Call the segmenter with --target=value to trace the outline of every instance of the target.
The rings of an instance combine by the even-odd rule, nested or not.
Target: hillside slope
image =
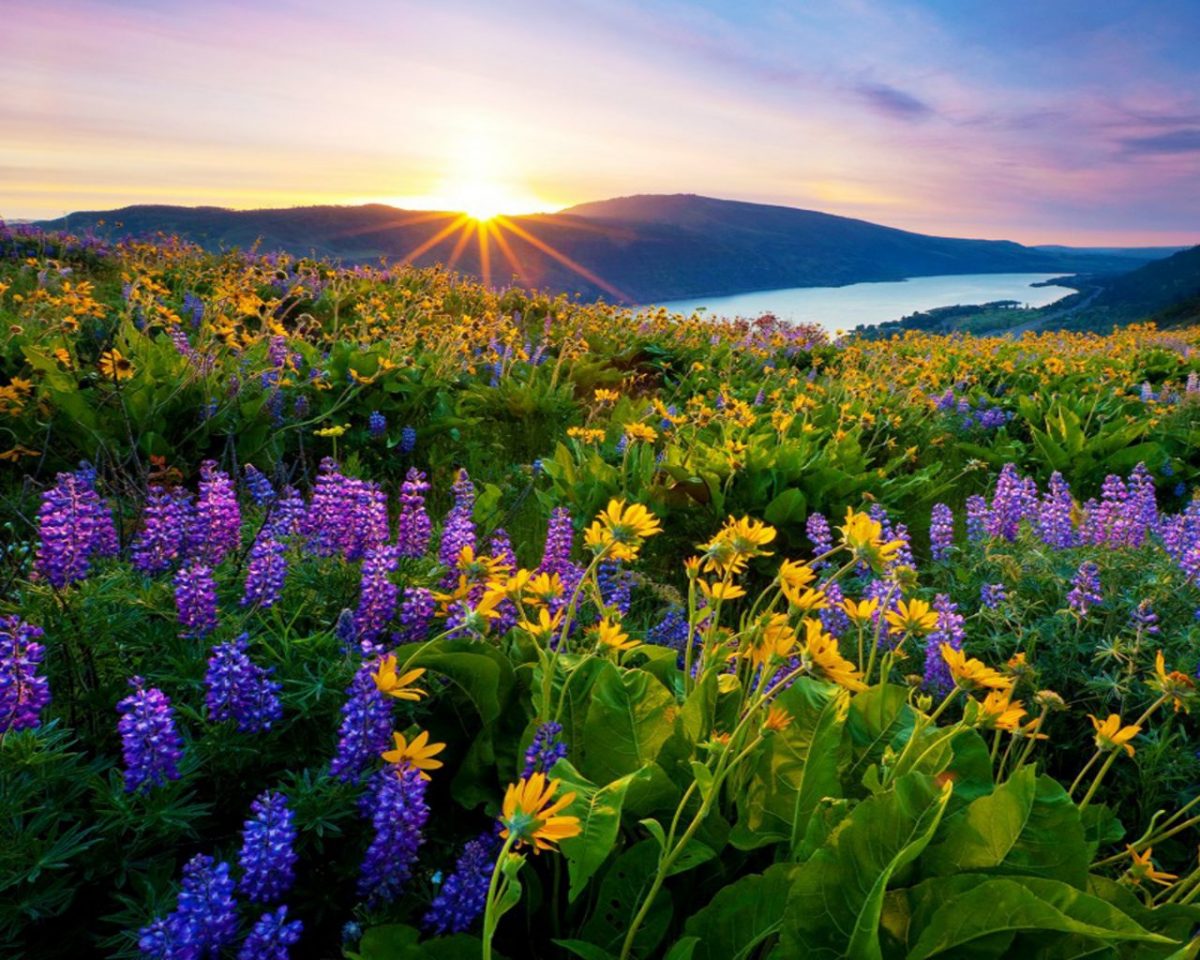
[[[588,203],[554,214],[502,218],[483,227],[452,214],[401,210],[384,205],[303,207],[244,211],[212,207],[134,206],[112,211],[78,213],[41,225],[50,229],[94,229],[114,235],[176,233],[211,249],[238,246],[328,256],[351,262],[410,259],[417,264],[452,263],[458,269],[502,284],[516,277],[525,285],[639,303],[797,286],[826,286],[918,276],[994,272],[1069,272],[1131,269],[1137,262],[1125,257],[1038,250],[1011,242],[933,237],[814,211],[685,195],[645,195]]]

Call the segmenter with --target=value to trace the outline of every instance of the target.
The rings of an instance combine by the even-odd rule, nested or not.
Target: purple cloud
[[[920,121],[931,115],[935,112],[932,107],[915,96],[890,85],[880,83],[868,84],[863,83],[856,87],[856,91],[870,107],[881,113],[894,118],[909,121]]]
[[[1123,138],[1120,142],[1124,152],[1128,154],[1166,154],[1200,152],[1200,128],[1182,128],[1148,136]]]

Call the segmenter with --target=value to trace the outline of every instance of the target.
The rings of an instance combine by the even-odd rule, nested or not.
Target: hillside
[[[410,258],[419,265],[453,262],[457,269],[504,284],[515,276],[525,285],[638,303],[798,286],[824,286],[932,275],[996,272],[1087,272],[1128,270],[1139,262],[1126,256],[1039,250],[1012,242],[934,237],[814,211],[680,194],[634,196],[579,205],[559,213],[505,218],[490,224],[486,244],[481,244],[474,222],[458,223],[456,214],[401,210],[381,204],[253,210],[145,205],[81,213],[41,224],[49,229],[96,230],[114,236],[177,233],[209,249],[258,246],[262,249],[334,257],[349,263]]]

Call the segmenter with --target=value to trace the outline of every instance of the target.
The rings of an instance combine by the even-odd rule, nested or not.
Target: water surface
[[[860,283],[839,287],[792,288],[667,302],[661,305],[674,312],[688,314],[703,307],[708,315],[731,317],[756,317],[766,312],[791,322],[815,323],[831,331],[848,330],[860,324],[872,324],[895,320],[912,313],[942,306],[977,304],[1000,300],[1012,300],[1032,308],[1050,304],[1076,291],[1059,285],[1036,287],[1031,285],[1063,275],[1050,273],[1011,273],[922,277],[892,282]]]

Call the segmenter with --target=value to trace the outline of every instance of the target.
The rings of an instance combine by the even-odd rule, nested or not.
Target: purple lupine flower
[[[252,499],[257,506],[263,507],[274,501],[276,494],[271,482],[264,474],[251,464],[245,464],[244,471],[246,486],[250,493]]]
[[[332,556],[340,553],[347,560],[360,559],[367,550],[381,546],[387,542],[389,534],[386,497],[377,484],[342,475],[336,461],[325,457],[321,463],[310,506],[305,521],[305,531],[311,539],[311,549],[319,556]]]
[[[425,641],[427,637],[436,611],[436,602],[431,591],[422,587],[410,587],[405,588],[398,618],[400,627],[393,635],[393,642],[399,644]]]
[[[1145,635],[1159,635],[1158,617],[1154,612],[1148,599],[1143,599],[1131,614],[1131,623],[1138,632]]]
[[[434,933],[461,933],[469,930],[483,912],[498,849],[496,839],[490,832],[467,842],[456,862],[454,871],[446,878],[422,921],[426,929]]]
[[[562,740],[563,729],[561,724],[552,721],[541,724],[537,729],[532,741],[525,753],[525,764],[522,778],[526,779],[536,772],[547,774],[558,760],[567,756],[568,748]]]
[[[238,923],[233,880],[228,862],[215,862],[211,856],[197,854],[184,866],[181,886],[176,909],[163,921],[159,921],[142,930],[139,942],[143,955],[168,960],[215,957],[236,938]],[[148,952],[142,941],[152,948]]]
[[[375,661],[368,661],[361,666],[347,690],[347,701],[343,706],[337,751],[330,767],[331,774],[348,783],[357,780],[367,766],[391,746],[392,718],[391,706],[386,696],[380,692],[372,675],[377,665]]]
[[[362,863],[358,885],[358,892],[372,907],[392,902],[410,877],[419,847],[424,842],[423,829],[430,813],[425,798],[426,780],[418,769],[390,765],[375,774],[371,820],[375,832]]]
[[[148,489],[142,529],[131,546],[131,559],[133,566],[142,573],[149,576],[164,572],[172,567],[182,556],[185,549],[188,523],[192,508],[190,494],[181,488],[169,490],[159,485],[151,485]]]
[[[985,583],[981,585],[980,592],[980,600],[984,607],[991,609],[997,608],[1008,599],[1006,588],[1002,582],[995,583]]]
[[[228,553],[236,551],[240,543],[241,517],[233,482],[225,472],[218,469],[215,461],[209,460],[201,463],[199,491],[188,532],[188,551],[191,556],[215,567]]]
[[[281,598],[287,572],[286,545],[268,535],[263,535],[256,540],[250,552],[243,596],[240,601],[241,607],[256,604],[262,608],[270,608]]]
[[[632,572],[624,568],[619,561],[605,561],[600,563],[597,569],[597,582],[599,586],[602,601],[605,607],[617,609],[622,616],[628,614],[632,601],[632,589],[635,578]]]
[[[178,571],[174,579],[175,599],[179,622],[183,628],[182,635],[201,638],[217,626],[217,600],[214,580],[211,569],[202,563],[195,562]]]
[[[460,555],[465,547],[476,547],[476,534],[472,516],[475,497],[475,489],[467,474],[466,470],[460,469],[452,488],[455,499],[454,505],[444,520],[438,555],[439,563],[448,570],[446,582],[453,583],[457,578],[457,568]]]
[[[842,606],[844,595],[840,585],[836,582],[828,582],[820,586],[826,596],[826,607],[818,612],[818,616],[827,632],[836,638],[840,638],[851,626],[849,618]]]
[[[299,941],[303,928],[302,920],[286,921],[288,909],[285,904],[272,911],[264,912],[245,939],[237,955],[237,960],[289,960],[290,948]]]
[[[538,569],[538,573],[557,574],[564,586],[563,596],[549,603],[550,612],[554,613],[566,606],[569,597],[573,594],[583,575],[583,568],[570,560],[574,542],[574,528],[569,510],[565,507],[557,507],[552,510],[549,520],[543,557]]]
[[[818,512],[812,512],[806,520],[806,535],[812,545],[813,556],[817,557],[830,551],[833,547],[833,542],[831,528],[825,516]],[[828,565],[828,561],[821,561],[813,564],[814,570]]]
[[[901,545],[897,552],[896,557],[890,566],[895,567],[903,566],[915,567],[915,560],[912,553],[911,540],[906,525],[899,523],[893,525],[887,510],[880,504],[875,503],[868,508],[868,515],[881,525],[881,537],[884,542],[899,541]]]
[[[424,494],[430,489],[424,474],[415,468],[410,468],[401,486],[400,501],[401,506],[397,531],[397,546],[400,556],[409,557],[422,557],[428,548],[431,537],[431,523],[425,508]]]
[[[978,542],[983,539],[989,511],[986,499],[979,495],[970,495],[966,501],[966,522],[967,538],[969,542]]]
[[[355,633],[365,656],[373,656],[383,651],[376,644],[395,614],[399,589],[391,580],[391,575],[397,568],[399,556],[396,546],[383,546],[368,550],[362,563],[361,576],[360,599],[355,616]]]
[[[1037,493],[1035,483],[1020,477],[1015,464],[1007,462],[1002,469],[996,483],[991,503],[984,522],[984,532],[991,537],[1001,537],[1011,542],[1016,540],[1020,522],[1028,516],[1032,516],[1035,508]]]
[[[309,415],[310,409],[310,402],[307,395],[302,394],[295,397],[293,404],[293,414],[296,419],[301,420],[305,419]]]
[[[1127,509],[1131,523],[1135,528],[1134,546],[1140,545],[1149,534],[1159,532],[1160,526],[1154,478],[1144,463],[1139,462],[1131,472],[1128,483],[1128,492]],[[1167,474],[1167,466],[1163,472]]]
[[[1072,582],[1072,589],[1068,594],[1067,598],[1070,609],[1075,612],[1081,617],[1086,617],[1091,607],[1103,602],[1099,578],[1099,567],[1093,562],[1087,561],[1081,564]]]
[[[36,575],[59,589],[86,577],[92,557],[115,554],[115,531],[109,506],[96,494],[88,473],[58,473],[55,486],[44,491],[38,515],[39,539],[34,568]]]
[[[417,438],[417,432],[415,428],[411,426],[406,426],[402,428],[399,446],[400,452],[404,455],[411,455],[415,449]]]
[[[277,541],[303,535],[307,506],[304,499],[294,487],[288,485],[283,488],[282,494],[272,507],[267,528],[270,536]]]
[[[488,548],[489,554],[492,558],[499,561],[510,570],[515,570],[518,566],[517,558],[510,538],[506,530],[502,528],[497,528],[490,539]]]
[[[957,611],[957,605],[945,594],[937,594],[932,606],[937,613],[937,623],[926,639],[924,673],[924,687],[935,695],[945,697],[955,685],[941,651],[942,644],[949,644],[954,650],[961,650],[965,632],[963,627],[964,619]]]
[[[269,338],[268,345],[268,359],[272,366],[279,368],[284,367],[287,363],[289,356],[289,351],[287,345],[286,337],[279,335],[275,335]]]
[[[934,561],[939,562],[946,560],[953,545],[953,514],[950,508],[944,504],[939,503],[934,505],[931,512],[930,533],[931,556]]]
[[[44,646],[36,641],[45,634],[40,627],[25,622],[16,615],[0,617],[0,735],[12,730],[30,729],[39,725],[41,712],[50,702],[50,692],[47,678],[38,672],[44,656]]]
[[[251,806],[252,817],[244,822],[243,841],[239,857],[242,875],[238,888],[253,902],[267,904],[280,901],[292,886],[297,856],[293,848],[297,835],[292,811],[288,808],[286,796],[280,792],[267,790],[255,799]]]
[[[371,437],[377,439],[381,438],[386,434],[387,428],[387,419],[383,414],[376,410],[371,413],[368,418],[368,431]]]
[[[213,646],[205,677],[206,692],[205,701],[211,722],[236,721],[239,732],[256,733],[267,730],[282,717],[282,705],[278,696],[283,685],[272,680],[273,668],[264,668],[254,663],[248,656],[248,634],[242,634],[233,641]]]
[[[120,717],[118,726],[123,748],[125,789],[128,793],[138,791],[147,786],[161,785],[179,778],[178,763],[182,755],[182,741],[178,733],[169,699],[158,688],[146,688],[141,676],[134,676],[128,682],[135,692],[119,702],[116,707]]]
[[[895,610],[901,596],[901,591],[895,582],[873,577],[865,583],[862,594],[863,599],[874,599],[879,601],[879,606],[872,615],[872,625],[877,631],[879,648],[890,648],[899,638],[900,634],[893,631],[884,616],[889,611]]]
[[[646,642],[654,644],[673,648],[679,651],[682,658],[688,635],[688,619],[686,611],[679,607],[671,607],[659,622],[649,629],[646,634]]]
[[[1064,549],[1074,546],[1077,541],[1072,519],[1074,502],[1069,486],[1060,472],[1054,471],[1051,476],[1047,493],[1041,499],[1035,523],[1040,539],[1048,545],[1056,549]]]

